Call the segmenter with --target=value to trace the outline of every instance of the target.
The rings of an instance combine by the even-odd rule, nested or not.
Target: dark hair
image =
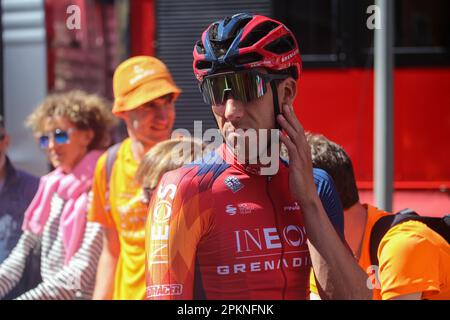
[[[323,135],[307,133],[307,140],[311,148],[313,167],[325,170],[332,178],[344,208],[345,209],[349,208],[359,201],[358,188],[357,190],[352,163],[350,158],[342,147],[335,143],[329,140]]]

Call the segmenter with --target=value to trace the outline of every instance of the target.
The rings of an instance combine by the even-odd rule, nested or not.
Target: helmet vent
[[[203,60],[200,60],[196,62],[196,68],[199,70],[211,69],[212,67],[212,62]]]
[[[272,21],[266,21],[262,23],[253,28],[253,30],[243,39],[239,45],[239,48],[243,48],[251,46],[260,40],[267,35],[273,30],[279,26],[280,25]]]
[[[195,47],[198,54],[205,54],[206,52],[205,48],[204,47],[202,41],[197,41],[196,45]]]
[[[230,22],[232,18],[229,16],[228,16],[224,19],[223,24],[225,26]]]
[[[218,23],[214,23],[210,28],[208,31],[208,36],[211,41],[219,41],[218,36]]]
[[[238,56],[233,60],[235,65],[242,65],[250,63],[255,62],[261,61],[263,58],[261,55],[255,52],[250,52],[252,53],[249,53]]]
[[[286,35],[282,37],[275,40],[269,44],[264,47],[264,49],[268,51],[273,53],[280,54],[286,53],[296,48],[294,40],[291,35]]]

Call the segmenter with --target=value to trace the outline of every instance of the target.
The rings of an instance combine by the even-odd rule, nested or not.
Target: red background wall
[[[396,189],[448,189],[450,185],[450,99],[450,68],[404,68],[394,71],[394,177]],[[298,84],[298,97],[295,104],[296,111],[306,130],[324,134],[344,147],[352,158],[359,187],[364,188],[372,188],[373,146],[373,71],[368,69],[326,69],[314,70],[306,69]],[[132,0],[130,4],[130,55],[155,55],[156,49],[155,0]],[[53,37],[51,22],[54,17],[52,10],[57,2],[53,0],[46,0],[47,20],[47,29],[49,40]],[[53,86],[53,50],[49,44],[49,87]],[[82,0],[75,1],[82,4]]]
[[[394,74],[394,176],[396,188],[422,189],[433,188],[450,188],[450,68],[431,69],[397,69]],[[352,158],[359,187],[372,188],[373,146],[373,71],[362,69],[332,70],[306,70],[298,84],[298,97],[295,104],[296,113],[307,130],[325,135],[343,146]]]

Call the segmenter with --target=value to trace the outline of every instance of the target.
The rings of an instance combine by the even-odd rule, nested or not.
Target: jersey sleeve
[[[379,275],[381,286],[381,294],[383,300],[395,298],[401,295],[416,293],[420,292],[425,293],[437,293],[440,291],[439,278],[439,249],[425,237],[419,233],[407,228],[407,224],[416,224],[419,222],[407,222],[392,228],[383,238],[378,249],[379,267]],[[422,227],[427,228],[424,224]]]
[[[114,222],[111,215],[110,211],[106,211],[106,206],[110,204],[106,202],[110,200],[106,198],[106,153],[101,156],[97,162],[95,170],[94,180],[92,185],[92,189],[89,195],[88,221],[95,222],[100,224],[105,227],[114,227]]]
[[[318,193],[325,211],[327,214],[335,229],[341,238],[344,239],[344,219],[343,208],[338,194],[331,177],[327,172],[321,169],[313,168],[313,174]]]
[[[162,299],[166,300],[187,299],[194,299],[195,262],[197,245],[205,231],[207,223],[208,210],[202,211],[199,189],[192,181],[192,176],[182,170],[178,170],[167,173],[162,178],[150,202],[146,227],[146,299],[157,300]]]
[[[345,240],[344,231],[344,219],[343,208],[338,194],[331,177],[327,172],[321,169],[313,168],[313,174],[318,193],[325,211],[338,234],[349,251],[351,250]],[[310,276],[310,292],[319,295],[315,277],[313,269],[311,269]]]

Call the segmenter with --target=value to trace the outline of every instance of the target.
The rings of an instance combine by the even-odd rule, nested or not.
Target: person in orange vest
[[[359,264],[369,274],[368,285],[373,291],[373,299],[450,299],[450,247],[447,241],[439,234],[420,221],[408,221],[397,224],[386,232],[379,243],[377,252],[378,264],[374,264],[371,252],[372,232],[378,232],[378,221],[391,214],[381,210],[369,204],[362,204],[359,199],[352,163],[350,158],[342,147],[322,135],[307,134],[307,140],[311,147],[312,151],[313,166],[327,171],[332,177],[344,208],[345,221],[344,226],[345,238]],[[320,299],[315,283],[315,279],[311,276],[310,281],[311,299]]]
[[[113,113],[125,122],[129,137],[119,144],[112,147],[99,159],[96,168],[88,220],[98,222],[104,227],[104,236],[103,247],[99,263],[93,299],[118,299],[137,300],[144,299],[145,293],[145,227],[147,206],[143,198],[139,184],[135,180],[136,171],[145,153],[158,143],[170,137],[175,117],[175,102],[181,91],[175,84],[169,71],[163,62],[154,57],[146,56],[137,56],[120,63],[113,76],[114,102]]]

